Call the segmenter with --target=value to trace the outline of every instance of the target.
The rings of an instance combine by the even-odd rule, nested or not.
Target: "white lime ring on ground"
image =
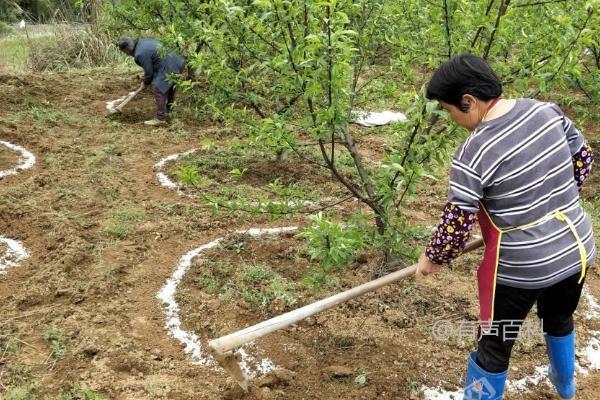
[[[189,269],[193,259],[201,255],[208,250],[213,248],[226,238],[221,237],[190,251],[180,258],[173,273],[157,294],[157,298],[163,302],[163,309],[166,319],[165,326],[169,334],[183,344],[185,353],[189,354],[193,364],[218,367],[216,361],[204,350],[199,338],[195,333],[185,330],[181,327],[182,323],[179,314],[179,307],[175,298],[177,287]],[[242,358],[240,364],[243,370],[251,377],[259,373],[264,374],[275,368],[274,362],[267,358],[259,360],[249,354],[242,347],[239,351]],[[271,234],[276,234],[296,231],[298,227],[283,227],[279,228],[256,228],[236,231],[235,234],[246,234],[254,237]]]
[[[30,257],[30,256],[26,249],[21,242],[1,236],[0,237],[0,243],[4,243],[7,247],[7,249],[4,254],[0,254],[0,275],[6,273],[6,269],[11,268],[18,267],[22,261]]]
[[[4,177],[14,175],[18,173],[19,171],[31,168],[35,164],[36,160],[35,156],[30,152],[24,148],[6,141],[0,141],[0,144],[8,148],[13,151],[20,153],[23,160],[19,162],[16,166],[10,169],[6,170],[0,170],[0,179]]]
[[[584,348],[577,351],[576,374],[587,375],[590,371],[600,369],[600,331],[589,331],[590,337],[587,344]],[[530,387],[534,387],[542,383],[552,387],[547,375],[547,365],[536,367],[533,374],[529,375],[517,380],[507,380],[508,391],[520,393],[526,393]],[[431,387],[423,386],[421,390],[426,400],[462,400],[463,396],[463,390],[448,391],[438,387]],[[588,304],[585,320],[597,319],[600,315],[600,305],[596,299],[585,286],[582,294]],[[579,361],[583,359],[583,364]]]
[[[190,194],[183,191],[181,185],[175,182],[164,172],[164,168],[167,163],[176,160],[180,158],[194,153],[200,150],[197,148],[195,148],[190,150],[180,153],[173,154],[163,158],[158,161],[154,166],[156,172],[156,176],[161,186],[169,189],[176,190],[179,195],[188,197],[193,198],[194,196]]]

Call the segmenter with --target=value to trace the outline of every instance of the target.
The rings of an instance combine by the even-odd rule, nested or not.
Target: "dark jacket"
[[[179,55],[172,52],[167,52],[161,59],[161,48],[162,44],[157,40],[149,38],[137,39],[133,54],[135,63],[144,69],[144,83],[148,85],[151,83],[164,94],[174,85],[168,79],[168,74],[173,74],[181,73],[185,66],[185,60]]]

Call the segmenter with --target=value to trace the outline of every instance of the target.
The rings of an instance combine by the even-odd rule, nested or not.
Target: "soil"
[[[2,145],[0,145],[0,171],[10,169],[15,167],[19,163],[20,159],[19,154],[14,152]]]
[[[9,261],[7,252],[8,250],[8,246],[4,243],[0,241],[0,269],[1,271],[1,266],[5,263]]]
[[[121,96],[138,86],[134,73],[121,74],[105,69],[64,73],[0,76],[0,138],[24,146],[39,158],[35,167],[0,181],[0,235],[23,241],[32,257],[0,276],[0,349],[0,381],[3,385],[27,379],[37,384],[35,399],[53,398],[78,383],[112,400],[241,398],[229,377],[209,367],[193,365],[178,341],[166,334],[163,310],[155,295],[172,273],[179,258],[191,249],[244,228],[307,224],[302,215],[274,224],[265,218],[212,213],[192,201],[158,185],[153,169],[154,163],[164,156],[197,147],[219,129],[219,124],[184,119],[183,123],[156,129],[142,125],[153,113],[153,97],[148,91],[134,100],[122,115],[106,118],[105,101]],[[352,301],[256,342],[257,348],[285,370],[255,380],[249,399],[409,399],[422,384],[458,388],[471,343],[433,341],[430,331],[434,320],[444,318],[455,320],[476,317],[472,271],[479,254],[466,256],[455,266],[430,279],[401,282]],[[298,282],[296,305],[276,304],[262,308],[236,301],[227,302],[195,285],[190,273],[178,298],[185,300],[186,290],[193,294],[182,306],[186,312],[184,323],[204,339],[247,325],[308,301],[313,295]],[[293,236],[282,240],[250,241],[244,251],[244,262],[267,265],[288,280],[299,279],[305,273],[305,257],[294,257],[301,245]],[[410,222],[433,225],[445,199],[444,181],[420,191],[413,203]],[[338,289],[365,282],[376,260],[365,257],[367,262],[354,265],[339,276]],[[515,352],[516,377],[543,361],[543,349],[536,345]],[[600,371],[579,379],[578,399],[597,399]],[[591,292],[600,298],[600,281],[597,270],[592,269],[588,280]],[[49,337],[57,331],[62,334],[65,351],[61,358]],[[549,391],[541,387],[538,392],[506,398],[533,399],[550,398]],[[600,329],[597,321],[580,321],[582,342],[587,329]],[[229,251],[212,255],[232,262],[240,256]],[[5,351],[10,337],[19,345]],[[243,132],[232,129],[228,137],[243,136]]]
[[[464,355],[474,347],[474,341],[457,332],[461,321],[471,321],[463,326],[466,333],[478,318],[477,294],[470,288],[474,277],[473,267],[480,255],[465,255],[454,264],[452,269],[431,280],[399,282],[341,305],[258,341],[253,352],[260,358],[267,356],[291,378],[287,379],[273,378],[274,373],[255,379],[255,383],[274,392],[274,398],[328,398],[401,399],[418,398],[420,385],[437,386],[443,381],[443,387],[452,390],[460,387],[464,366]],[[178,301],[183,317],[183,328],[199,335],[206,349],[206,341],[242,328],[368,281],[371,272],[378,267],[379,257],[375,254],[360,254],[357,262],[337,275],[336,284],[315,296],[302,282],[302,277],[311,273],[311,262],[304,250],[306,243],[292,233],[256,238],[235,235],[223,245],[211,250],[194,260],[178,291]],[[535,318],[531,316],[527,322],[533,334],[538,327],[538,334],[517,342],[511,364],[511,379],[517,380],[533,374],[536,367],[546,363],[545,346]],[[296,301],[290,306],[282,296],[270,297],[270,283],[281,279],[288,282],[298,282],[289,293]],[[456,331],[446,340],[437,340],[431,333],[437,319],[451,320]],[[587,321],[579,314],[577,319],[579,346],[583,347],[591,329],[596,330],[600,323]],[[253,284],[247,282],[245,270],[268,266],[275,276]],[[528,394],[510,395],[506,398],[540,399],[550,390],[542,386]],[[368,384],[362,386],[356,381],[366,375]],[[259,293],[255,298],[247,293]]]

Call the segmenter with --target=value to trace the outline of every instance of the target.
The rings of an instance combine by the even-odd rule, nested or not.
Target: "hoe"
[[[397,271],[345,291],[275,317],[257,324],[210,341],[208,345],[213,356],[220,364],[235,380],[244,391],[248,392],[248,378],[239,365],[239,360],[234,350],[243,345],[268,334],[287,327],[294,323],[356,297],[415,274],[417,264],[410,267]],[[463,251],[463,254],[483,246],[483,240],[479,238],[468,244]]]
[[[125,105],[127,105],[131,100],[137,96],[144,87],[143,83],[138,89],[130,93],[126,96],[124,96],[116,100],[111,101],[107,102],[106,108],[110,114],[114,114],[121,111]]]

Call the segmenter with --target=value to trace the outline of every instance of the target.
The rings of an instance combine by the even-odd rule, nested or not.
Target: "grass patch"
[[[113,169],[118,167],[122,162],[121,156],[124,151],[123,147],[117,143],[113,143],[104,146],[96,151],[96,148],[90,156],[86,157],[85,164],[87,167],[96,170],[100,167]],[[118,138],[109,138],[106,140],[116,141]]]
[[[210,260],[206,260],[202,265],[204,271],[194,278],[194,285],[200,289],[210,294],[220,293],[222,288],[226,289],[227,283],[231,270],[231,265],[229,264],[221,263]]]
[[[277,305],[287,307],[297,303],[296,289],[294,284],[279,276],[275,276],[268,284],[257,287],[248,286],[242,289],[241,296],[245,301],[264,311],[274,304],[280,303]]]
[[[143,222],[146,218],[145,212],[143,210],[135,208],[125,208],[114,212],[114,216],[117,220],[125,222]]]
[[[60,331],[55,328],[50,328],[44,333],[44,337],[48,342],[49,346],[53,353],[54,359],[61,359],[65,356],[67,349],[67,339],[65,335]]]
[[[3,353],[17,353],[21,346],[19,341],[18,341],[16,337],[12,336],[6,336],[4,337],[0,337],[0,351]]]
[[[31,382],[31,374],[29,368],[22,366],[16,366],[10,369],[10,377],[7,384],[11,387],[21,387],[28,386]]]
[[[143,221],[147,218],[145,212],[140,209],[131,207],[121,209],[114,212],[111,219],[104,229],[106,233],[117,238],[121,239],[126,237],[133,231],[135,224]]]
[[[70,117],[66,114],[58,111],[55,111],[43,106],[32,106],[26,111],[27,115],[34,119],[34,120],[39,127],[56,126],[62,123],[70,121]]]
[[[30,52],[29,49],[32,46],[39,46],[50,41],[52,39],[48,36],[35,36],[28,39],[24,34],[20,33],[18,34],[4,37],[0,37],[0,54],[2,54],[0,62],[0,69],[3,68],[24,71],[27,67]]]
[[[38,397],[34,394],[38,386],[34,384],[27,384],[20,386],[12,387],[8,387],[7,391],[1,399],[8,400],[34,400]]]
[[[105,232],[111,236],[113,236],[121,239],[126,237],[131,231],[131,226],[128,224],[123,223],[119,222],[112,222],[107,225],[105,229]]]
[[[202,275],[194,279],[194,284],[198,287],[202,289],[206,292],[210,294],[216,293],[221,289],[221,285],[219,281],[213,274],[209,272]]]
[[[71,68],[87,68],[112,65],[125,62],[126,58],[114,45],[114,40],[105,32],[89,28],[83,29],[65,24],[58,24],[53,27],[49,40],[38,42],[28,42],[29,48],[28,67],[34,71],[62,71]]]
[[[30,371],[27,367],[22,366],[8,367],[8,379],[3,379],[3,388],[5,391],[2,398],[0,394],[0,397],[4,400],[32,400],[37,399],[36,392],[38,385],[33,382]],[[6,370],[2,372],[7,372]]]
[[[90,29],[83,29],[64,24],[55,24],[48,31],[35,33],[29,30],[29,37],[22,31],[17,32],[13,31],[9,36],[2,36],[2,26],[0,26],[0,52],[1,56],[0,68],[19,70],[31,69],[36,72],[45,71],[60,71],[72,68],[87,68],[120,64],[124,64],[128,58],[114,46],[114,40],[107,33]]]
[[[254,265],[252,266],[247,266],[242,269],[241,276],[242,281],[247,284],[261,284],[262,282],[270,280],[276,277],[276,273],[267,266],[259,265]]]
[[[11,34],[14,33],[14,29],[8,24],[6,22],[0,21],[0,37],[3,37]]]
[[[209,259],[194,267],[198,271],[192,282],[195,287],[209,294],[217,294],[220,300],[227,302],[240,298],[264,313],[273,306],[282,309],[296,303],[298,299],[296,284],[286,279],[266,265],[244,265],[237,269],[231,264]]]
[[[56,400],[105,400],[105,398],[98,394],[94,391],[81,386],[77,384],[73,385],[68,393],[62,394],[57,397]]]
[[[0,39],[0,54],[2,54],[2,60],[0,63],[0,67],[11,67],[15,69],[23,69],[25,68],[28,56],[28,52],[24,38],[16,36],[18,37],[9,37]]]
[[[270,201],[287,202],[292,206],[299,201],[317,201],[324,196],[340,197],[347,193],[340,186],[318,171],[311,165],[307,165],[303,168],[298,168],[296,160],[292,159],[295,155],[290,154],[288,158],[277,160],[274,153],[260,148],[250,147],[242,147],[230,139],[227,147],[212,147],[208,145],[203,146],[203,150],[197,153],[181,157],[166,171],[182,186],[201,188],[201,193],[206,194],[208,200],[223,204],[237,203],[245,207],[262,201],[267,206]],[[343,151],[335,156],[342,174],[353,175],[355,171],[350,156]],[[318,160],[321,155],[313,149],[305,149],[306,157]]]

